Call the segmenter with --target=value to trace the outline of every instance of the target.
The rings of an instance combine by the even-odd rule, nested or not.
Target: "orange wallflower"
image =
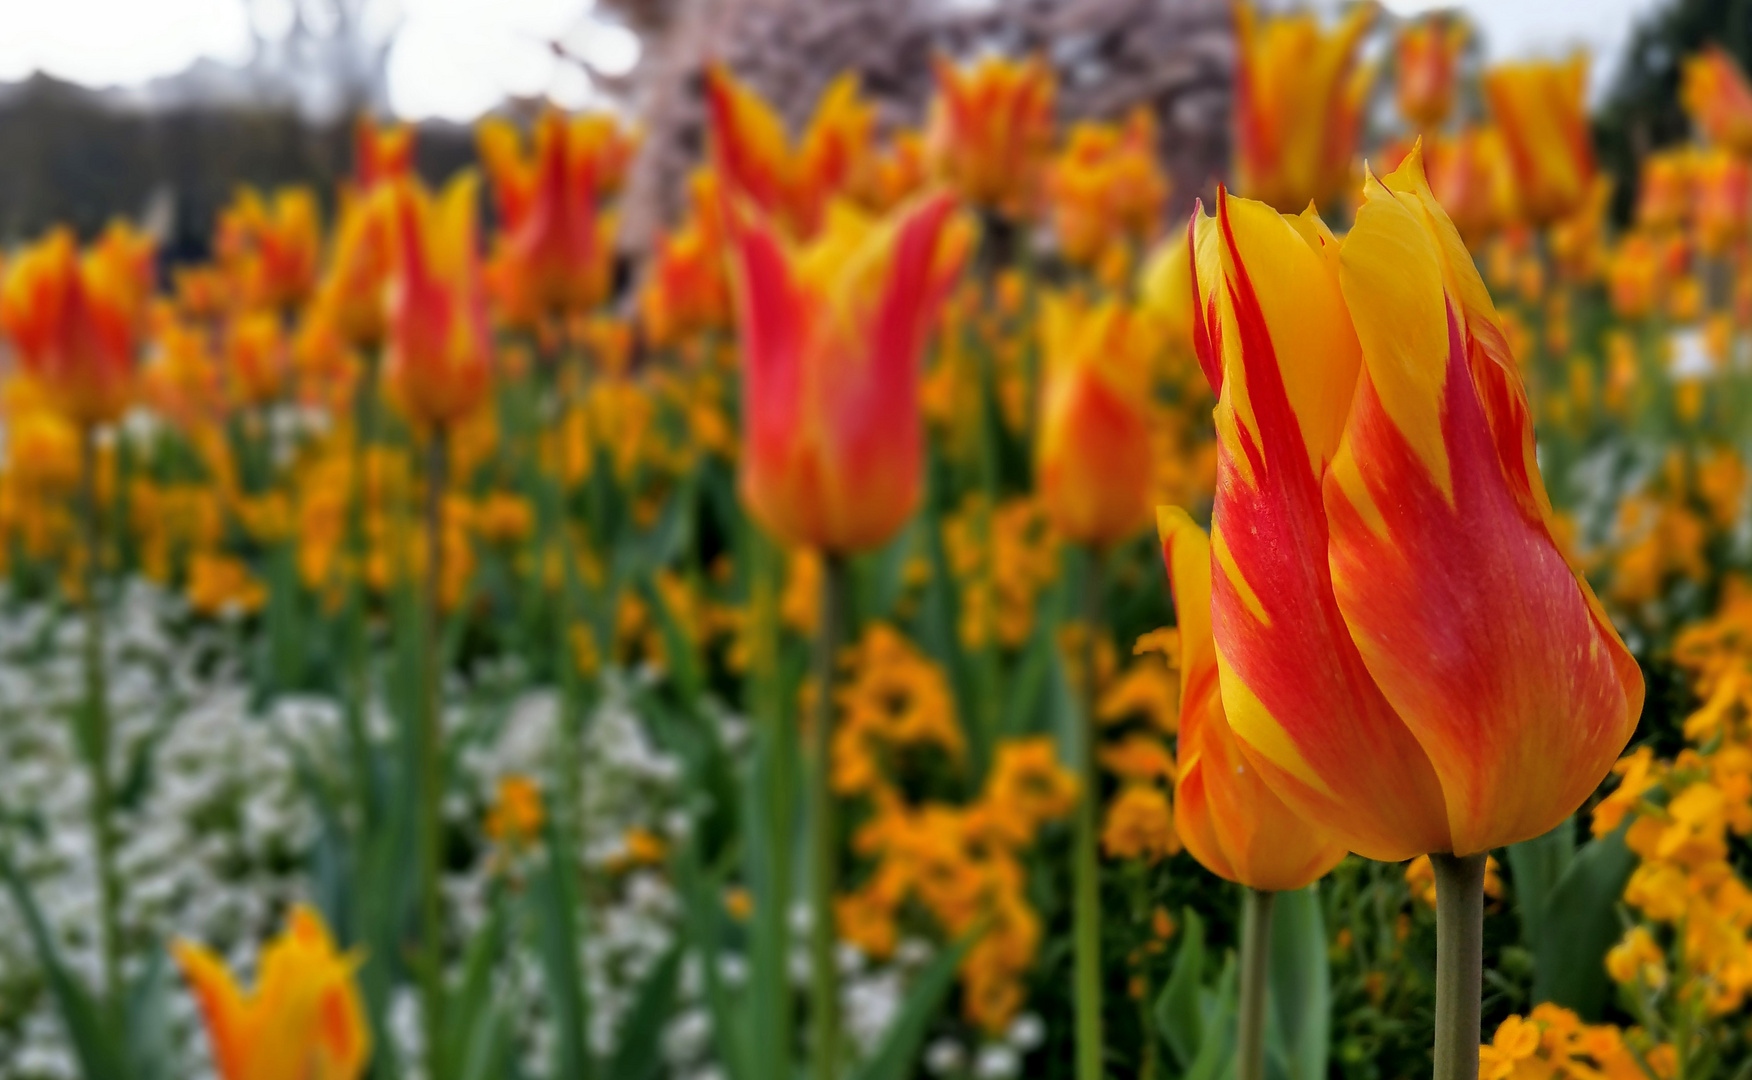
[[[319,915],[309,907],[295,907],[283,934],[263,950],[254,992],[243,992],[217,957],[201,946],[179,941],[173,949],[200,1007],[210,1041],[214,1064],[222,1080],[352,1080],[362,1075],[370,1058],[371,1038],[354,981],[357,958],[337,951]]]
[[[1054,135],[1057,80],[1039,56],[1021,62],[990,56],[962,69],[941,55],[934,59],[938,95],[932,103],[927,131],[928,152],[936,174],[955,188],[965,200],[1016,218],[1032,212]]]
[[[1356,62],[1359,46],[1376,13],[1372,4],[1357,4],[1335,30],[1324,31],[1317,17],[1309,12],[1261,19],[1250,0],[1238,0],[1234,8],[1237,54],[1234,107],[1237,186],[1243,193],[1287,213],[1335,196],[1348,180],[1360,130],[1361,108],[1374,72]]]
[[[821,235],[805,249],[792,248],[765,218],[740,210],[732,228],[744,371],[744,450],[740,482],[743,498],[759,524],[785,542],[843,552],[865,549],[886,541],[911,515],[920,494],[923,437],[918,398],[920,356],[942,300],[958,269],[969,241],[964,229],[951,227],[952,202],[938,195],[882,221],[870,219],[841,203],[831,209]]]
[[[1469,37],[1467,25],[1448,13],[1440,12],[1407,25],[1400,33],[1397,43],[1397,100],[1400,112],[1414,127],[1424,129],[1437,127],[1447,118],[1453,106],[1459,60]]]
[[[1485,73],[1482,86],[1498,129],[1502,132],[1516,179],[1519,207],[1533,224],[1542,226],[1571,214],[1583,205],[1593,189],[1595,163],[1586,109],[1587,55],[1578,53],[1566,62],[1532,61],[1500,65]]]
[[[0,320],[16,347],[21,366],[42,388],[50,405],[78,425],[114,422],[127,407],[132,397],[139,336],[152,283],[151,244],[124,226],[116,225],[81,257],[71,231],[59,228],[16,257],[0,290]]]

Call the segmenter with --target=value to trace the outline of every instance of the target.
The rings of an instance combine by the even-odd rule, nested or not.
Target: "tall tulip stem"
[[[425,681],[419,713],[420,873],[421,1002],[428,1076],[440,1077],[445,1067],[437,1052],[443,1030],[443,955],[441,889],[442,855],[442,747],[441,594],[443,578],[444,502],[448,468],[448,439],[444,425],[434,425],[427,449],[427,482],[425,520],[428,546],[421,629]]]
[[[1236,1080],[1262,1080],[1264,1073],[1264,1052],[1270,976],[1270,947],[1272,916],[1275,893],[1244,886],[1243,894],[1241,932],[1241,953]]]
[[[98,458],[95,427],[86,424],[81,431],[79,513],[83,545],[84,686],[85,698],[76,733],[89,775],[91,790],[89,804],[99,890],[102,971],[109,1003],[119,1017],[124,997],[121,979],[120,887],[115,858],[116,839],[113,824],[114,788],[110,766],[111,736],[104,657],[103,622],[99,589],[102,578],[102,524],[97,492]]]
[[[814,1080],[833,1080],[836,1074],[839,1023],[835,955],[836,936],[833,904],[837,891],[837,808],[831,784],[831,751],[834,713],[833,690],[841,635],[849,589],[849,567],[843,555],[824,553],[820,616],[814,659],[815,709],[809,777],[811,856],[811,1020],[813,1028],[812,1073]]]
[[[1483,892],[1487,853],[1458,857],[1451,854],[1431,854],[1437,893],[1437,973],[1434,1054],[1434,1080],[1479,1080],[1483,946]]]
[[[1098,655],[1097,640],[1102,623],[1102,550],[1092,545],[1088,550],[1081,605],[1084,633],[1081,667],[1083,706],[1079,720],[1075,764],[1082,792],[1076,812],[1073,857],[1073,905],[1076,1080],[1103,1080],[1102,988],[1099,879],[1097,844],[1100,785],[1095,760]]]

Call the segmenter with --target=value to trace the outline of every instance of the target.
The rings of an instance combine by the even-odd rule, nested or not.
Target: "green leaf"
[[[678,884],[686,905],[686,933],[700,957],[706,999],[718,1056],[731,1080],[772,1080],[785,1076],[791,1065],[785,1058],[785,1048],[750,1046],[746,1030],[747,1010],[732,1002],[724,990],[719,974],[719,958],[722,912],[715,876],[708,874],[700,864],[697,846],[691,842],[682,845],[676,859]],[[751,1068],[751,1052],[758,1052],[781,1065],[760,1071]],[[754,978],[758,984],[761,972],[755,971]]]
[[[577,910],[575,862],[558,829],[551,822],[547,831],[547,858],[533,876],[529,896],[536,908],[544,986],[555,1021],[555,1076],[588,1080],[596,1073],[586,1040],[589,1023],[588,998],[578,953]]]
[[[172,1077],[171,1062],[170,1020],[167,1006],[171,987],[167,954],[161,947],[155,947],[147,953],[145,965],[129,988],[126,1019],[127,1053],[132,1080],[168,1080]]]
[[[1606,954],[1622,933],[1615,908],[1637,860],[1624,843],[1623,828],[1583,845],[1551,892],[1543,917],[1544,933],[1534,945],[1534,1001],[1550,1001],[1573,1010],[1588,1021],[1599,1020],[1612,986],[1603,966]]]
[[[1206,1034],[1199,1045],[1197,1055],[1181,1080],[1222,1080],[1233,1072],[1238,1011],[1238,965],[1232,952],[1227,955],[1224,968],[1215,989],[1201,994],[1201,1007],[1203,1030]]]
[[[680,943],[670,948],[641,983],[632,1006],[622,1023],[607,1075],[616,1080],[655,1080],[661,1069],[660,1036],[674,1006],[682,957]]]
[[[961,961],[979,936],[976,931],[936,957],[909,987],[906,1004],[886,1032],[872,1055],[854,1074],[854,1080],[906,1080],[910,1077],[931,1021],[951,988]]]
[[[1510,869],[1515,906],[1521,925],[1523,943],[1535,952],[1545,937],[1545,918],[1553,891],[1571,864],[1576,851],[1573,817],[1566,820],[1546,834],[1508,847],[1504,850]]]
[[[1154,1005],[1154,1018],[1156,1029],[1181,1069],[1189,1069],[1198,1055],[1204,1040],[1204,1023],[1200,1000],[1206,952],[1202,920],[1191,907],[1185,909],[1181,943],[1173,968]]]
[[[1268,1020],[1268,1060],[1285,1080],[1324,1080],[1327,1074],[1331,1021],[1331,983],[1325,926],[1317,884],[1300,890],[1275,894],[1270,949],[1270,1000]]]

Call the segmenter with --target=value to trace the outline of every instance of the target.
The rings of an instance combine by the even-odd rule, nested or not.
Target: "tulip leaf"
[[[586,1080],[596,1074],[586,1038],[589,1027],[589,1001],[579,958],[578,905],[575,877],[577,864],[570,845],[562,842],[562,832],[551,821],[547,830],[547,856],[531,883],[530,896],[536,908],[544,986],[554,1020],[555,1075]]]
[[[913,1075],[914,1066],[931,1021],[952,987],[960,963],[978,936],[977,930],[935,957],[908,989],[906,1004],[892,1022],[869,1059],[853,1075],[853,1080],[904,1080]]]
[[[1268,1026],[1268,1062],[1284,1080],[1324,1080],[1327,1074],[1331,1021],[1331,981],[1324,919],[1317,884],[1296,891],[1277,893],[1274,899],[1270,948],[1271,975]]]
[[[1534,1001],[1550,1001],[1573,1010],[1585,1019],[1598,1020],[1606,1004],[1612,986],[1604,967],[1604,957],[1622,932],[1615,908],[1637,860],[1625,844],[1621,829],[1583,844],[1553,888],[1544,910],[1542,935],[1534,944]]]
[[[168,956],[162,947],[155,947],[146,954],[146,962],[128,990],[126,1021],[127,1053],[131,1080],[169,1080],[174,1075],[171,1068],[170,1022],[167,1006],[170,989]]]
[[[1182,1071],[1191,1068],[1204,1040],[1204,1025],[1199,996],[1201,989],[1206,952],[1203,923],[1197,912],[1189,907],[1184,912],[1181,944],[1169,977],[1157,997],[1154,1007],[1154,1026]]]
[[[722,907],[718,893],[716,875],[708,873],[701,864],[697,845],[691,841],[682,844],[676,859],[677,884],[686,904],[686,935],[699,956],[705,1002],[711,1018],[718,1059],[730,1080],[764,1080],[788,1076],[792,1067],[787,1058],[788,1048],[767,1045],[748,1038],[746,1009],[738,1008],[725,992],[720,975],[719,960],[722,929]],[[760,986],[762,972],[756,971],[755,983]]]
[[[606,1074],[614,1080],[652,1080],[659,1075],[663,1064],[660,1048],[662,1030],[672,1011],[678,987],[682,950],[679,944],[670,948],[646,976],[638,988],[632,1007],[622,1022],[615,1051]]]
[[[1238,1018],[1238,966],[1235,955],[1232,951],[1227,955],[1224,968],[1214,989],[1200,994],[1203,1033],[1195,1058],[1182,1076],[1182,1080],[1219,1080],[1232,1074],[1235,1052],[1236,1027]]]
[[[1574,818],[1567,819],[1547,834],[1507,847],[1505,852],[1510,871],[1515,904],[1521,924],[1523,943],[1535,951],[1545,936],[1545,918],[1553,891],[1571,864],[1576,851]]]

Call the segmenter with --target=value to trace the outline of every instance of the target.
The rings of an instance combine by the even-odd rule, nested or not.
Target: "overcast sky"
[[[389,66],[391,103],[400,116],[470,120],[511,94],[547,94],[570,106],[584,104],[590,91],[577,67],[556,60],[545,43],[558,39],[608,72],[627,69],[638,59],[638,45],[629,34],[591,18],[589,0],[375,0],[369,9],[379,33],[397,29]],[[237,64],[250,55],[252,31],[243,0],[0,0],[0,80],[17,80],[36,70],[94,86],[128,85],[180,71],[201,55]],[[1657,0],[1473,0],[1463,5],[1481,29],[1492,59],[1538,53],[1558,55],[1579,44],[1594,49],[1596,86],[1609,74],[1607,62],[1624,45],[1634,17],[1658,6]],[[255,0],[258,27],[272,34],[290,13],[290,0]],[[1388,10],[1405,15],[1447,5],[1427,0],[1383,0]],[[1341,7],[1341,0],[1321,0],[1321,7]]]

